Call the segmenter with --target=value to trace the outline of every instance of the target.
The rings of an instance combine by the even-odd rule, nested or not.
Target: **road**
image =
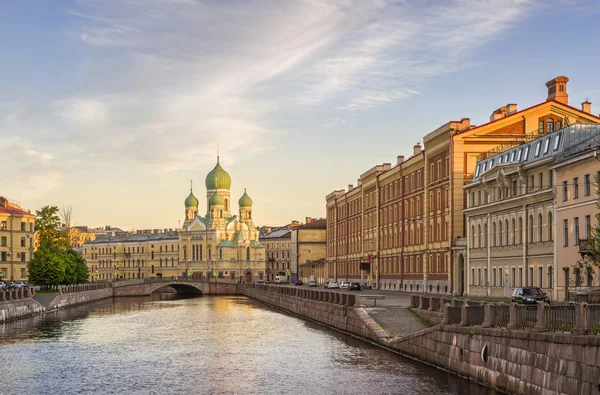
[[[381,295],[385,296],[385,300],[377,300],[377,307],[390,307],[394,306],[399,307],[408,307],[410,304],[410,294],[396,291],[371,289],[367,289],[360,291],[352,291],[336,289],[326,289],[322,286],[316,287],[309,287],[306,285],[300,286],[296,286],[290,284],[278,285],[282,287],[301,288],[317,290],[322,290],[341,293],[355,294],[360,296],[375,295]],[[361,299],[361,303],[366,306],[373,306],[373,300],[365,299]],[[276,284],[268,284],[272,286]]]

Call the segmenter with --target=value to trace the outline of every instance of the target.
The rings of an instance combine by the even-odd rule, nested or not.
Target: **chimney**
[[[547,101],[554,100],[563,104],[568,105],[567,85],[569,78],[565,76],[559,76],[547,82],[546,85],[548,89],[548,94]]]
[[[508,104],[506,105],[506,109],[505,111],[506,115],[509,115],[513,113],[517,112],[517,104]]]
[[[414,145],[413,150],[413,156],[418,154],[421,153],[422,148],[420,144],[421,143],[416,143],[418,144]]]
[[[591,105],[592,103],[587,100],[581,104],[582,108],[582,111],[590,114],[592,113],[591,109]]]
[[[490,122],[494,121],[501,118],[505,117],[507,109],[506,107],[502,107],[498,109],[497,109],[491,114],[490,118]]]
[[[312,222],[312,218],[310,217],[306,217],[305,219],[305,223],[308,224],[310,224]]]
[[[7,202],[8,202],[6,198],[2,196],[0,196],[0,207],[5,207],[7,206]]]
[[[397,155],[397,164],[402,164],[400,163],[404,162],[404,157],[403,155],[399,155],[398,157]]]
[[[353,185],[352,184],[348,184],[348,192],[352,191],[353,189]]]

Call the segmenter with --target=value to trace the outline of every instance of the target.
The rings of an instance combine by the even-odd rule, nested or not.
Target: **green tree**
[[[598,198],[596,205],[598,212],[595,216],[596,218],[596,225],[592,225],[591,226],[589,237],[585,241],[582,257],[577,263],[573,265],[573,273],[574,285],[578,287],[585,285],[592,284],[594,280],[594,274],[600,266],[600,229],[597,224],[600,224],[600,177],[596,177],[596,194]]]
[[[80,284],[88,282],[89,278],[89,272],[87,267],[86,262],[82,255],[78,252],[71,248],[66,251],[66,254],[68,258],[68,266],[67,264],[69,275],[68,282],[64,282],[67,284]],[[65,274],[65,281],[67,281],[67,271]]]
[[[28,264],[29,280],[32,284],[53,287],[63,283],[65,276],[65,271],[67,263],[66,253],[55,246],[47,244],[40,246]]]
[[[68,232],[61,230],[61,221],[59,215],[59,208],[55,206],[43,206],[40,210],[36,210],[36,235],[40,246],[44,246],[49,245],[61,248],[69,248],[69,237]]]

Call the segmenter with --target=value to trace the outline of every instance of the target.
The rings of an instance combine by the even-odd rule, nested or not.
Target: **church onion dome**
[[[205,180],[207,190],[224,189],[230,190],[231,184],[231,178],[227,172],[222,168],[219,161],[219,157],[217,157],[217,164],[213,169],[206,177],[206,182]]]
[[[185,203],[185,207],[188,208],[194,208],[198,207],[199,203],[198,199],[194,196],[192,191],[190,191],[190,193],[188,197],[186,198]]]
[[[244,193],[242,197],[239,199],[238,203],[239,207],[251,207],[253,203],[252,199],[249,196],[246,191],[246,189],[244,189]]]
[[[224,206],[224,198],[217,192],[214,193],[209,200],[210,207],[211,206]]]

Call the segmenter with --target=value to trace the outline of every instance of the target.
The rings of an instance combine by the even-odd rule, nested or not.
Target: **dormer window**
[[[502,160],[503,158],[501,155],[498,159],[498,164],[502,164]]]
[[[478,177],[479,175],[480,169],[480,165],[478,165],[477,167],[476,165],[475,177]]]
[[[554,144],[553,149],[555,151],[557,151],[559,146],[561,134],[557,134],[554,140]]]
[[[523,159],[523,161],[527,161],[528,157],[529,150],[529,146],[528,144],[525,148]]]
[[[539,142],[536,144],[535,151],[535,157],[538,157],[540,152],[541,142]]]
[[[547,120],[547,132],[548,134],[553,132],[554,130],[554,120],[550,118],[550,119]]]
[[[521,160],[522,150],[523,149],[519,149],[517,155],[517,161],[520,161]]]
[[[550,138],[547,138],[544,142],[544,146],[543,153],[546,154],[548,153],[549,146],[550,140]]]
[[[510,160],[511,162],[514,161],[515,156],[515,152],[517,151],[512,151],[510,155]]]

